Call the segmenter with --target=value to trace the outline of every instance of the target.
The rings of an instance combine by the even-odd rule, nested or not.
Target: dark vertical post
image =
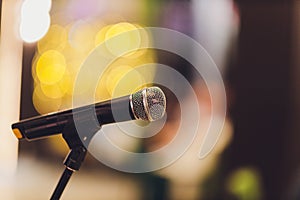
[[[238,0],[241,16],[241,29],[239,39],[237,65],[234,71],[233,82],[236,94],[236,103],[233,109],[233,116],[235,124],[235,133],[233,142],[231,147],[233,168],[241,166],[253,166],[258,168],[262,175],[264,190],[265,194],[264,199],[278,199],[282,194],[284,188],[283,183],[284,140],[287,134],[287,128],[289,122],[290,84],[291,58],[291,32],[292,4],[288,1],[250,1]]]

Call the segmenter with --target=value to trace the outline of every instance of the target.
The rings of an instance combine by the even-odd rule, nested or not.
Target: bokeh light
[[[49,50],[53,50],[62,51],[65,47],[67,43],[67,38],[68,38],[66,29],[60,25],[54,24],[49,29],[49,30],[45,36],[40,41],[39,40],[37,45],[38,51],[41,54],[46,51]]]
[[[33,12],[37,13],[39,12],[42,13],[48,13],[50,11],[52,4],[52,0],[24,0],[22,6],[22,11],[29,12],[35,11]]]
[[[92,24],[88,22],[83,20],[80,20],[71,25],[69,32],[69,42],[72,47],[82,52],[89,52],[94,46],[94,41],[95,35],[97,32],[98,31],[96,27]]]
[[[106,43],[105,41],[106,46],[112,54],[117,55],[115,56],[120,56],[127,52],[130,52],[139,49],[141,45],[141,37],[140,33],[138,29],[135,25],[125,22],[124,22],[113,25],[107,31],[105,35],[105,37]]]
[[[141,25],[125,22],[121,22],[114,24],[108,24],[100,20],[94,19],[85,20],[81,19],[67,23],[59,24],[57,19],[50,27],[47,33],[37,44],[37,51],[32,61],[32,76],[34,80],[34,84],[33,103],[37,111],[42,114],[70,108],[72,107],[72,98],[75,96],[85,102],[86,94],[90,93],[94,89],[95,102],[101,101],[121,96],[127,95],[145,85],[145,80],[143,76],[147,75],[148,80],[154,77],[154,72],[153,67],[146,72],[141,73],[135,68],[141,65],[155,62],[155,55],[151,50],[145,49],[137,49],[146,47],[150,41],[149,34],[143,29]],[[103,76],[99,78],[98,84],[96,88],[89,82],[91,74],[86,71],[86,77],[84,82],[80,84],[76,94],[73,91],[76,78],[82,64],[92,50],[102,43],[107,51],[102,53],[111,56],[115,56],[126,51],[130,51],[126,55],[120,56],[109,65]],[[55,14],[59,17],[59,12]]]
[[[111,96],[117,97],[126,95],[135,91],[136,89],[145,84],[145,80],[139,72],[133,68],[127,65],[121,65],[111,70],[111,71],[108,75],[106,82],[106,87]]]
[[[66,68],[66,64],[64,56],[59,52],[54,50],[49,50],[42,54],[38,61],[37,62],[36,70],[36,74],[38,78],[42,83],[47,84],[53,84],[61,80],[65,72]]]
[[[62,102],[61,98],[50,98],[45,95],[39,85],[37,85],[34,90],[32,99],[35,109],[41,114],[45,114],[59,110],[62,104]]]
[[[42,91],[47,97],[52,98],[61,98],[65,93],[65,91],[61,89],[59,85],[57,84],[48,85],[44,84],[40,84],[40,85]]]
[[[71,87],[71,79],[66,75],[58,82],[54,84],[49,85],[45,84],[40,84],[41,89],[46,96],[50,98],[62,98]]]
[[[50,26],[50,17],[49,12],[51,8],[51,0],[25,0],[22,5],[21,12],[20,35],[22,39],[26,42],[30,43],[35,42],[42,38],[47,32]]]
[[[100,29],[101,30],[97,32],[95,39],[95,47],[96,47],[104,42],[105,42],[106,36],[107,31],[111,28],[112,25],[108,25],[104,27]]]
[[[136,29],[139,33],[139,37],[141,38],[140,43],[139,49],[132,52],[129,52],[123,56],[129,59],[136,59],[143,55],[147,52],[149,52],[149,49],[147,49],[151,41],[150,34],[147,33],[146,29],[144,29],[141,25],[137,24],[133,24],[135,25],[137,29]]]
[[[28,43],[32,43],[37,41],[44,36],[47,32],[50,25],[50,16],[48,15],[42,15],[38,17],[36,16],[27,16],[23,17],[20,26],[20,35],[23,40]]]
[[[228,191],[238,199],[247,200],[257,199],[261,199],[262,195],[261,188],[261,182],[259,174],[256,169],[250,168],[240,168],[231,174],[228,181],[227,186]]]

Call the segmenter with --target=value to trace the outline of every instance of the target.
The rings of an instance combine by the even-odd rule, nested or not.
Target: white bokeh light
[[[51,0],[25,0],[22,5],[21,12],[20,34],[21,38],[26,42],[30,43],[35,42],[42,38],[48,31],[50,26],[50,17],[49,12],[51,8]]]

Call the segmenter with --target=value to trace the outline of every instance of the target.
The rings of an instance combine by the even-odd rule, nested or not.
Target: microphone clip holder
[[[67,124],[62,133],[62,135],[68,145],[70,149],[70,150],[63,163],[64,163],[65,167],[66,167],[50,199],[51,200],[59,200],[69,180],[73,173],[74,172],[79,170],[81,166],[81,165],[85,158],[87,153],[87,147],[92,137],[86,137],[86,140],[84,140],[85,145],[84,145],[77,132],[77,130],[73,123]],[[93,130],[88,130],[88,134],[93,132],[93,134],[89,134],[87,135],[91,136],[101,128],[97,126],[97,131],[94,125]]]

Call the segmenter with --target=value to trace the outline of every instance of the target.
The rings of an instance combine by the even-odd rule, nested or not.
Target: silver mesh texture
[[[156,87],[152,87],[148,88],[145,88],[135,93],[130,96],[130,102],[131,108],[136,119],[140,119],[150,121],[154,121],[159,119],[163,117],[165,113],[166,105],[166,98],[163,92],[160,88]]]
[[[146,114],[145,107],[143,101],[143,90],[141,90],[133,94],[131,94],[130,101],[131,108],[136,119],[148,120],[148,118]]]
[[[147,97],[146,95],[147,101],[147,106],[149,114],[149,119],[150,121],[154,121],[159,119],[162,118],[165,112],[166,104],[166,98],[164,94],[160,88],[156,87],[149,87],[151,88],[147,88]]]

